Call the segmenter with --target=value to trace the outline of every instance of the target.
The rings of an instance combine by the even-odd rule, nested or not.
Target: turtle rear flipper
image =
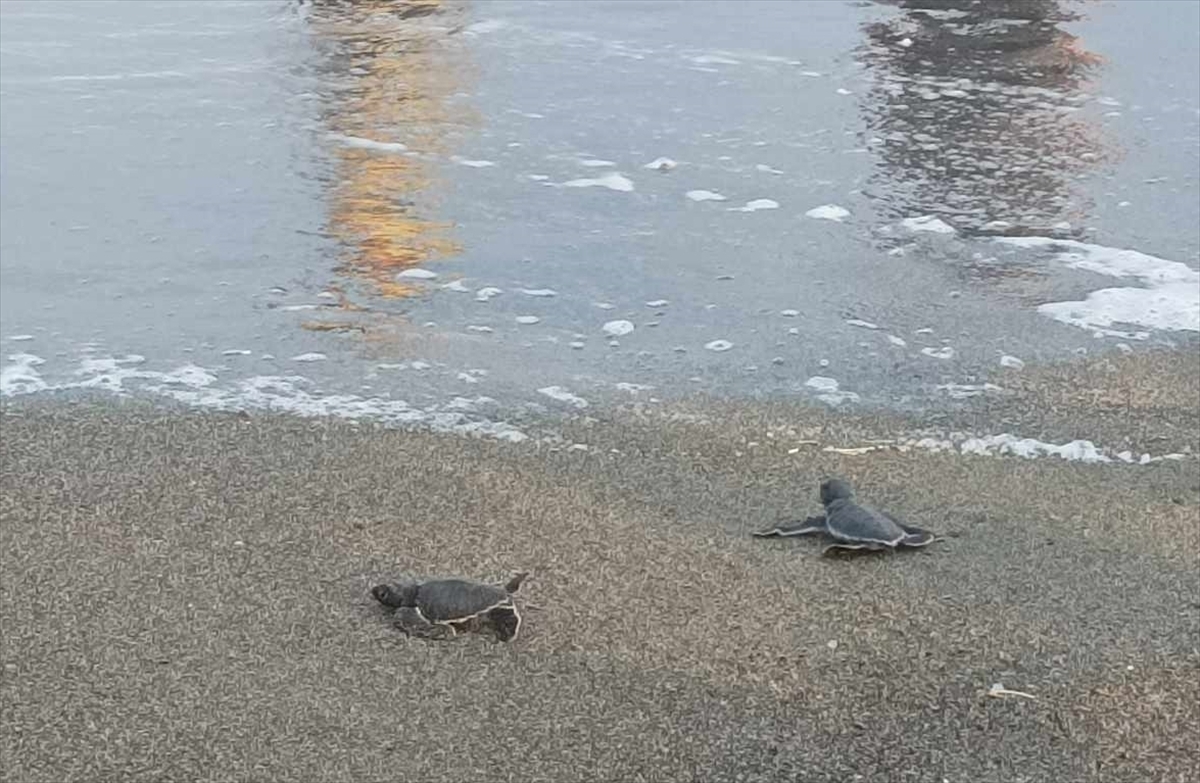
[[[520,616],[515,606],[509,605],[503,605],[491,609],[487,615],[490,624],[493,629],[498,640],[504,642],[510,641],[517,636],[521,622]]]
[[[921,547],[926,546],[936,540],[936,536],[932,532],[919,528],[902,524],[901,526],[905,533],[905,537],[899,542],[898,546],[909,547]]]
[[[752,532],[751,535],[755,537],[786,537],[808,535],[818,533],[823,533],[827,531],[826,518],[823,514],[806,518],[802,520],[779,523],[769,528]]]
[[[934,541],[936,537],[933,533],[922,528],[905,524],[903,521],[892,514],[885,512],[880,512],[902,529],[905,535],[897,544],[897,546],[914,548],[926,546]]]

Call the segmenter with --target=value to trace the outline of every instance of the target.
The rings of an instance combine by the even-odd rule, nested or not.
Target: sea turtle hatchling
[[[833,541],[821,551],[825,554],[834,549],[869,550],[893,550],[899,547],[924,547],[936,539],[931,532],[905,524],[889,514],[854,502],[852,488],[845,480],[829,479],[820,484],[820,496],[826,513],[793,522],[786,522],[752,534],[757,537],[796,536],[820,533]]]
[[[461,579],[440,579],[421,582],[414,581],[376,585],[371,591],[374,598],[385,606],[394,609],[393,621],[396,627],[410,635],[423,638],[440,639],[456,636],[459,631],[491,630],[499,641],[510,641],[516,637],[522,620],[512,597],[528,574],[520,571],[502,586]]]

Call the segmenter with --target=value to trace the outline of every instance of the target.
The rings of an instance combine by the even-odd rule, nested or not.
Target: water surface
[[[567,411],[619,398],[662,399],[693,391],[744,397],[799,397],[837,406],[931,406],[989,393],[1022,363],[1163,345],[1192,346],[1200,327],[1200,77],[1195,40],[1200,4],[1176,2],[544,2],[540,3],[38,2],[0,4],[0,316],[7,394],[74,385],[165,394],[198,403],[467,422],[532,402]]]

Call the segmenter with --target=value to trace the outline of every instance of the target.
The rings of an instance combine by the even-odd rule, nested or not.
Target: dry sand
[[[199,413],[86,402],[9,404],[2,419],[0,767],[5,781],[582,781],[1194,781],[1200,778],[1200,474],[1195,460],[1134,467],[893,452],[846,456],[821,451],[819,443],[853,444],[888,429],[883,420],[839,418],[779,405],[709,410],[709,424],[626,415],[562,425],[588,451],[496,443],[315,420]],[[532,603],[520,639],[504,646],[478,636],[435,644],[407,638],[391,627],[367,592],[382,577],[446,574],[499,580],[518,567],[534,573],[521,593]],[[757,541],[747,533],[773,520],[815,510],[816,482],[823,472],[848,476],[866,499],[947,536],[926,551],[821,559],[817,541]],[[1037,697],[988,697],[993,682]]]

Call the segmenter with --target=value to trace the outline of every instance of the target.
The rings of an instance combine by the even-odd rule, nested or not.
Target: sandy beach
[[[654,0],[285,2],[2,0],[0,33],[0,783],[1197,783],[1200,772],[1200,4],[1179,2]],[[457,577],[500,583],[524,570],[522,633],[509,644],[475,635],[439,642],[406,637],[370,594],[385,579]],[[924,550],[823,557],[821,540],[759,540],[751,532],[818,512],[818,482],[834,474],[853,483],[861,499],[939,536]]]
[[[510,444],[321,420],[197,412],[80,398],[11,402],[5,407],[0,505],[3,647],[1,750],[6,781],[162,780],[263,781],[849,781],[1194,781],[1200,759],[1200,572],[1200,484],[1194,459],[1140,467],[889,451],[850,455],[824,451],[822,445],[863,443],[886,424],[789,406],[709,408],[707,418],[626,413],[564,422],[562,444]],[[530,569],[523,633],[507,646],[477,636],[438,644],[408,638],[393,629],[367,592],[380,579],[441,574],[500,580],[513,569]],[[767,522],[815,510],[817,479],[828,472],[852,478],[862,496],[944,536],[926,551],[824,559],[815,540],[763,541],[747,535]],[[1027,694],[989,697],[993,684]]]

